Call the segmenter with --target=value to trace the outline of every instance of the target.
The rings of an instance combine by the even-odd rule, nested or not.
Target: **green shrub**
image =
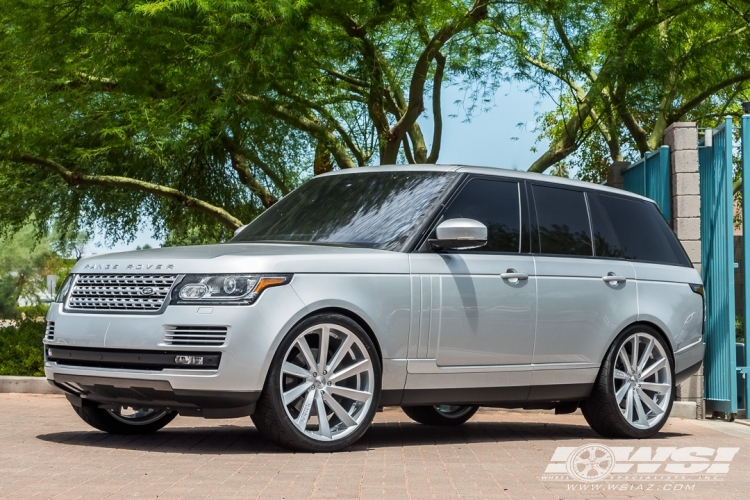
[[[39,316],[35,314],[28,314],[25,319],[19,320],[10,326],[0,328],[0,375],[29,376],[44,376],[43,346],[43,339],[45,332],[46,322],[38,320]]]

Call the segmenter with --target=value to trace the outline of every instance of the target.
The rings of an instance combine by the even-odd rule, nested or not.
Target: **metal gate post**
[[[705,287],[706,320],[705,329],[706,354],[704,364],[706,410],[723,413],[731,417],[738,412],[735,325],[733,231],[733,194],[732,131],[732,119],[728,118],[713,131],[713,143],[711,147],[704,146],[699,148],[699,158],[701,194],[701,212],[702,268]]]
[[[743,235],[742,239],[743,257],[742,267],[743,277],[744,304],[743,329],[745,342],[744,359],[744,367],[740,370],[745,380],[745,397],[746,417],[750,419],[750,384],[748,378],[748,370],[750,366],[750,346],[748,342],[750,329],[748,323],[748,317],[750,317],[750,237],[750,224],[746,221],[750,221],[750,200],[750,185],[750,115],[743,115],[741,119],[741,165],[742,187],[742,215]]]

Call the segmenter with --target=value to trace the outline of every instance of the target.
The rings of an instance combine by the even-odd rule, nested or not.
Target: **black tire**
[[[161,429],[172,421],[178,415],[174,412],[164,411],[163,415],[155,420],[147,419],[144,424],[137,421],[133,423],[127,423],[117,419],[109,410],[100,408],[90,404],[85,404],[80,407],[73,405],[73,409],[84,422],[97,429],[112,434],[123,434],[128,435],[153,433]]]
[[[458,406],[458,409],[450,411],[442,410],[432,405],[427,405],[423,406],[403,406],[402,409],[406,415],[416,422],[426,425],[437,426],[457,426],[462,424],[469,420],[478,410],[480,406],[468,405]]]
[[[611,438],[621,438],[642,439],[651,437],[658,433],[666,422],[671,411],[675,393],[674,361],[669,345],[665,340],[661,333],[650,327],[643,325],[635,325],[624,330],[614,341],[603,362],[596,380],[590,397],[582,402],[580,408],[587,422],[594,431],[604,437]],[[633,333],[646,333],[650,335],[660,344],[667,356],[671,378],[671,389],[665,414],[653,427],[646,429],[639,429],[630,424],[624,416],[615,398],[614,372],[618,351]]]
[[[267,438],[279,446],[296,451],[325,453],[337,451],[348,447],[358,440],[368,429],[378,408],[382,378],[382,370],[378,353],[375,344],[366,332],[354,321],[343,315],[329,313],[316,315],[304,320],[291,329],[279,346],[270,367],[262,393],[256,405],[256,409],[251,418],[257,429]],[[281,380],[281,370],[287,352],[303,332],[319,324],[331,324],[343,327],[355,335],[363,344],[371,362],[373,373],[373,388],[370,406],[362,416],[362,420],[352,433],[332,441],[321,441],[306,436],[295,426],[287,412],[282,399]]]

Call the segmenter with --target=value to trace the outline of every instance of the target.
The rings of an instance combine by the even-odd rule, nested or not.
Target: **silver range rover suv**
[[[46,377],[65,392],[78,415],[95,428],[112,433],[148,433],[166,426],[176,415],[222,418],[250,416],[261,433],[281,446],[308,451],[336,451],[353,443],[365,433],[379,407],[397,405],[413,420],[428,425],[458,425],[469,419],[479,406],[555,409],[560,414],[580,409],[593,430],[607,437],[643,438],[657,433],[670,414],[676,385],[699,369],[704,354],[702,281],[654,203],[645,198],[593,184],[497,169],[454,166],[364,167],[317,177],[290,193],[224,244],[101,255],[78,261],[49,312],[45,343]]]

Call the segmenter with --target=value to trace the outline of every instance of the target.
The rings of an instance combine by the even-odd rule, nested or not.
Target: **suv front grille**
[[[178,275],[78,275],[71,290],[66,309],[86,311],[117,312],[122,311],[145,312],[158,312],[162,307]]]

